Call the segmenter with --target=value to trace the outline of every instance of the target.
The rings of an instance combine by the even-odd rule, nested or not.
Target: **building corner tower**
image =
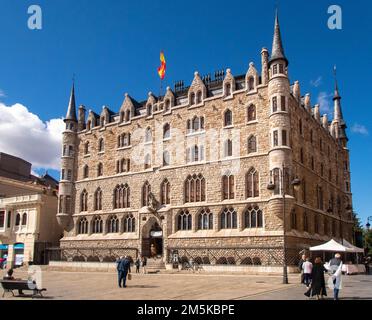
[[[59,224],[63,229],[65,231],[71,231],[73,226],[72,219],[72,213],[75,202],[74,182],[76,179],[76,175],[75,168],[77,167],[75,162],[76,160],[77,137],[78,123],[76,114],[75,91],[73,83],[67,113],[64,120],[65,124],[65,129],[63,133],[62,142],[61,173],[61,180],[59,186],[59,195],[57,219]]]

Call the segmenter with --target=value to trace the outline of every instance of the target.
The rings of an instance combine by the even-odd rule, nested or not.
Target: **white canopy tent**
[[[344,246],[345,246],[353,250],[352,252],[359,253],[364,253],[364,249],[357,247],[353,245],[346,240],[344,238],[343,242]]]
[[[355,252],[353,249],[346,246],[344,246],[332,239],[331,240],[321,245],[316,246],[312,247],[309,248],[310,251],[322,251],[341,252]]]

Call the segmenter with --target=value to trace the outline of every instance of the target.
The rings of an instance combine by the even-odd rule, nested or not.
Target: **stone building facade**
[[[127,93],[119,112],[115,113],[105,106],[99,115],[90,110],[86,118],[86,107],[80,106],[76,117],[75,91],[73,86],[66,119],[66,129],[63,135],[62,169],[59,193],[58,221],[65,230],[61,244],[63,259],[71,261],[111,261],[123,253],[134,257],[139,254],[151,256],[151,244],[166,263],[170,263],[175,252],[183,261],[192,258],[202,264],[273,265],[282,263],[284,234],[288,262],[294,264],[301,250],[330,239],[352,239],[352,227],[349,154],[339,92],[336,82],[333,121],[320,114],[320,106],[311,104],[310,95],[301,96],[299,82],[290,83],[288,61],[284,53],[278,18],[276,17],[271,56],[265,47],[261,52],[261,73],[251,62],[245,75],[233,76],[231,69],[202,77],[196,71],[190,87],[178,82],[173,91],[168,87],[164,96],[158,97],[150,92],[146,101],[138,102]],[[283,227],[283,191],[285,191],[285,233]],[[295,187],[291,182],[299,179],[300,185]]]

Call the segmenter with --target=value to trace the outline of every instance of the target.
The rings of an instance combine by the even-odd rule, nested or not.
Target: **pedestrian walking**
[[[131,273],[130,262],[127,256],[125,257],[120,257],[120,259],[117,266],[118,274],[118,283],[120,288],[125,288],[126,286],[127,275]],[[122,285],[123,283],[123,287]]]
[[[305,294],[306,296],[311,297],[312,297],[316,295],[317,299],[323,299],[323,296],[327,296],[324,273],[327,271],[323,265],[322,261],[320,257],[317,257],[314,262],[314,264],[312,269],[311,278],[312,278],[311,285],[309,289]]]
[[[302,269],[303,264],[306,260],[306,255],[302,255],[302,256],[299,262],[298,267],[300,274],[300,280],[301,282],[299,283],[303,284],[304,282],[304,276],[303,267]]]
[[[138,255],[135,262],[136,272],[137,273],[141,272],[140,271],[140,267],[141,261],[139,256]]]
[[[143,256],[142,256],[141,260],[142,272],[144,274],[146,274],[147,258]]]
[[[312,270],[313,269],[313,265],[310,261],[310,258],[306,258],[306,260],[302,265],[302,269],[304,276],[304,284],[308,287],[310,286]]]
[[[370,273],[370,266],[369,266],[371,262],[371,257],[367,256],[364,259],[364,263],[366,271],[366,275],[369,275]]]
[[[342,289],[342,266],[343,264],[341,259],[341,255],[338,253],[336,253],[333,259],[330,260],[328,265],[326,265],[326,267],[330,273],[329,282],[328,280],[328,285],[330,289],[333,289],[334,295],[334,300],[338,300],[339,298],[339,290]]]

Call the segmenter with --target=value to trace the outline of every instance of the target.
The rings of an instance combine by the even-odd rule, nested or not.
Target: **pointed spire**
[[[338,67],[334,66],[334,71],[335,85],[334,98],[332,99],[336,100],[337,99],[341,99],[341,97],[339,93],[339,91],[337,79],[337,68]]]
[[[65,121],[68,120],[73,121],[77,121],[76,114],[76,109],[75,96],[74,81],[73,79],[73,83],[71,91],[69,103],[67,112],[66,116]]]
[[[333,97],[334,103],[334,120],[336,120],[340,122],[343,122],[343,116],[341,106],[341,97],[339,93],[339,91],[337,79],[337,71],[336,66],[334,66],[334,70],[335,86],[334,99]]]
[[[282,59],[285,60],[285,61],[288,66],[288,61],[285,56],[282,41],[280,29],[279,18],[278,13],[278,9],[276,9],[275,25],[274,29],[274,33],[272,49],[270,61],[271,62],[278,59]]]

